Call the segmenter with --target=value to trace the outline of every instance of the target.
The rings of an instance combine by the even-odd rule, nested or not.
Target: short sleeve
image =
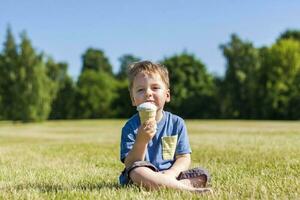
[[[184,154],[188,154],[191,153],[190,142],[189,144],[189,139],[186,126],[183,119],[180,119],[178,125],[178,141],[176,151],[176,155]]]
[[[129,152],[132,148],[135,141],[135,135],[134,130],[133,130],[129,127],[125,125],[122,129],[121,141],[120,148],[120,159],[124,164],[125,159]]]

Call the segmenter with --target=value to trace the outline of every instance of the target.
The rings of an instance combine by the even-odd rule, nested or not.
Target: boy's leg
[[[170,188],[189,191],[198,192],[211,192],[211,189],[207,188],[195,188],[167,175],[162,173],[156,172],[146,167],[138,167],[130,171],[129,175],[134,184],[141,185],[144,187],[148,189],[156,189],[162,187]]]

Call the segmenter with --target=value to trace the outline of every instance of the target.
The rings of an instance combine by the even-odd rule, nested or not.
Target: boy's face
[[[161,76],[157,73],[147,74],[149,73],[138,73],[136,77],[135,77],[133,81],[133,85],[131,91],[131,97],[133,106],[137,106],[145,102],[150,102],[156,105],[158,109],[158,110],[162,110],[164,106],[165,102],[169,102],[170,100],[170,92],[163,81],[162,82]]]

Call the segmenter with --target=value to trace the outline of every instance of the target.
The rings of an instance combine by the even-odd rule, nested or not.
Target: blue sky
[[[243,0],[179,0],[125,1],[109,0],[105,1],[97,0],[28,0],[24,1],[8,0],[0,0],[0,43],[3,44],[7,27],[9,23],[18,42],[20,32],[25,30],[32,41],[33,45],[38,51],[42,51],[51,56],[57,61],[66,61],[69,65],[69,74],[76,78],[81,70],[81,56],[87,48],[91,47],[101,49],[105,52],[116,72],[119,67],[118,58],[123,55],[129,53],[144,59],[157,61],[185,50],[193,54],[203,62],[211,73],[222,75],[225,69],[225,60],[218,46],[228,42],[232,33],[238,34],[242,39],[252,41],[257,48],[264,45],[271,45],[281,33],[287,29],[300,29],[300,1],[292,0],[287,1],[281,0]]]

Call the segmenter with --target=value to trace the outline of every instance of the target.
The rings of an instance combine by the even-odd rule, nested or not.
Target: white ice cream
[[[137,107],[137,111],[148,111],[148,112],[152,111],[156,111],[157,109],[157,108],[154,104],[149,102],[144,102],[146,103],[143,103],[138,106]]]

